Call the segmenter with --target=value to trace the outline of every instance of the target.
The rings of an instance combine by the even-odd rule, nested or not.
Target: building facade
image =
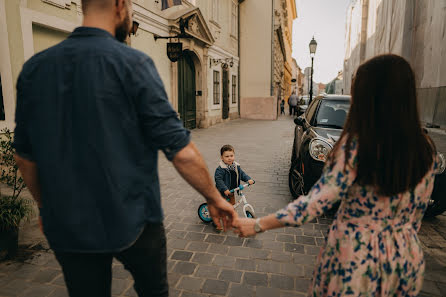
[[[187,128],[205,128],[217,123],[239,117],[239,52],[238,38],[239,22],[238,11],[239,7],[238,0],[182,0],[183,4],[161,11],[161,1],[147,0],[133,0],[134,18],[139,24],[137,34],[131,37],[129,43],[132,47],[148,54],[154,61],[162,79],[170,101]],[[0,127],[13,127],[15,106],[15,86],[17,78],[25,61],[35,54],[62,41],[77,27],[82,23],[81,0],[0,0],[0,36],[3,40],[0,46],[0,82],[4,114],[0,119]],[[177,35],[180,31],[181,20],[187,20],[186,31],[192,38],[178,40],[182,43],[183,54],[177,62],[171,62],[166,54],[167,43],[174,40],[154,38]]]
[[[305,95],[309,96],[310,92],[311,84],[311,67],[307,67],[304,69],[303,80],[303,95]],[[319,88],[318,84],[313,81],[315,80],[312,81],[313,87],[313,97],[317,95],[318,93],[318,88]],[[313,77],[314,75],[314,68],[313,70]]]
[[[322,83],[318,83],[317,86],[318,87],[317,91],[317,95],[321,95],[321,94],[325,93],[326,85]]]
[[[297,15],[295,0],[245,0],[240,2],[240,88],[241,116],[246,118],[259,119],[276,119],[278,114],[278,102],[282,99],[288,98],[292,90],[292,59],[291,55],[292,47],[292,24]]]
[[[326,87],[325,92],[328,94],[337,94],[339,95],[344,94],[344,88],[343,90],[344,85],[343,80],[343,71],[339,71],[337,76],[331,81],[326,85]]]
[[[415,73],[421,119],[425,122],[446,126],[446,46],[446,36],[445,32],[446,24],[446,0],[396,0],[392,1],[378,0],[353,0],[348,9],[346,26],[344,69],[344,93],[349,93],[352,79],[357,68],[360,64],[376,55],[387,53],[397,54],[409,61]]]
[[[303,95],[303,74],[301,69],[294,58],[292,58],[292,62],[291,66],[292,70],[292,83],[291,92],[295,92],[299,97]]]

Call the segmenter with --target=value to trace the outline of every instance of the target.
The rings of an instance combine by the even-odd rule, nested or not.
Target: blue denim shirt
[[[160,197],[160,189],[157,168],[159,148],[163,151],[169,160],[190,141],[189,131],[184,128],[176,113],[168,101],[164,87],[152,60],[145,54],[120,43],[108,32],[95,28],[79,27],[66,40],[34,56],[24,65],[17,84],[17,102],[14,146],[18,155],[33,161],[37,164],[43,207],[41,211],[46,236],[53,250],[77,252],[115,252],[129,247],[138,237],[147,223],[161,223],[163,219]]]

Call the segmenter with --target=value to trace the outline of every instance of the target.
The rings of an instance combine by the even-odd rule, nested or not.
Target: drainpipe
[[[270,92],[270,96],[273,96],[274,94],[274,13],[275,15],[274,8],[274,1],[276,0],[272,0],[272,15],[271,38],[271,79],[270,84],[271,82]]]
[[[239,0],[238,2],[239,6],[238,7],[237,24],[238,26],[237,27],[238,33],[237,31],[238,37],[237,35],[238,41],[237,39],[238,47],[238,55],[239,59],[238,68],[238,83],[237,88],[238,94],[237,92],[238,102],[238,114],[240,119],[241,114],[240,113],[240,101],[241,97],[240,94],[241,86],[240,88],[241,82],[241,77],[240,79],[241,73],[241,69],[240,71],[241,66],[240,51],[241,46],[240,45],[240,39],[241,41],[240,34],[240,10],[241,12],[240,6],[243,2],[245,0]]]

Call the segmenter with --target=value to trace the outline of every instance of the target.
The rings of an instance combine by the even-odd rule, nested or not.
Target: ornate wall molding
[[[80,0],[42,0],[42,2],[47,3],[54,6],[64,9],[71,9],[71,5],[73,2],[76,6],[76,10],[79,15],[83,13],[82,12]]]

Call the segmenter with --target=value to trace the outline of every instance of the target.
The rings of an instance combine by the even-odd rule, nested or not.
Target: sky
[[[303,72],[305,68],[311,66],[311,59],[309,51],[309,44],[313,36],[318,44],[314,61],[314,82],[328,83],[337,76],[338,71],[343,69],[345,28],[346,14],[350,0],[296,0],[297,12],[298,18],[294,21],[293,28],[293,48],[292,55]]]

